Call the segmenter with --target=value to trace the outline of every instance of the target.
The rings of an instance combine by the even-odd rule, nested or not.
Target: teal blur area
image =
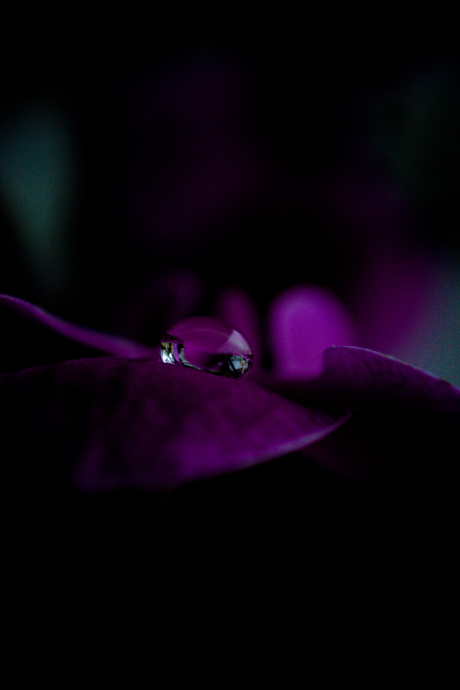
[[[152,304],[152,320],[161,310],[150,295],[166,271],[185,271],[202,282],[199,289],[191,279],[191,312],[213,313],[213,298],[230,286],[252,296],[263,324],[277,297],[295,286],[323,290],[340,301],[354,334],[349,342],[390,354],[460,385],[460,73],[457,59],[449,47],[411,50],[403,45],[384,54],[379,44],[362,59],[351,49],[321,54],[284,34],[277,43],[247,35],[211,40],[203,36],[146,46],[125,60],[112,46],[102,59],[94,49],[83,61],[71,61],[69,49],[60,60],[37,54],[34,68],[8,77],[0,104],[0,292],[21,297],[82,325],[138,339],[127,317],[145,296]],[[265,338],[269,341],[272,325],[265,325]]]

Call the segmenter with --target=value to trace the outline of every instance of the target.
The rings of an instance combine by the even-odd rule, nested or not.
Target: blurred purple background
[[[200,35],[138,44],[130,53],[113,40],[90,37],[86,50],[72,54],[73,45],[59,39],[35,54],[27,69],[15,66],[5,80],[0,113],[0,291],[27,299],[78,323],[155,344],[171,318],[220,312],[229,290],[249,301],[259,320],[259,355],[267,367],[275,365],[281,376],[296,372],[298,353],[286,354],[292,341],[312,353],[303,373],[314,374],[317,355],[327,344],[356,344],[389,353],[459,384],[460,301],[459,236],[460,133],[459,64],[449,46],[395,44],[390,51],[368,39],[346,50],[338,43],[328,54],[295,36],[280,34],[277,40],[229,32],[219,40]]]

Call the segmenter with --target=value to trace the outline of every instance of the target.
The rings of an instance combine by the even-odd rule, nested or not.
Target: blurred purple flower
[[[307,359],[305,371],[298,365],[305,341],[295,312],[305,315],[312,292],[304,290],[285,295],[272,312],[272,327],[281,326],[276,347],[283,353],[282,337],[299,342],[294,368],[275,367],[273,374],[255,373],[255,382],[229,380],[197,371],[161,364],[156,349],[72,325],[18,299],[2,295],[0,302],[3,326],[1,392],[2,438],[14,464],[21,465],[23,458],[47,458],[34,471],[68,473],[74,486],[84,491],[96,492],[120,489],[164,490],[190,481],[241,469],[306,448],[310,457],[338,473],[361,482],[382,486],[402,481],[416,483],[428,468],[421,459],[430,450],[440,453],[435,472],[444,478],[450,469],[446,461],[460,418],[460,390],[436,377],[379,353],[353,346],[326,347],[323,370],[312,373]],[[326,329],[345,326],[339,310],[333,314],[326,295],[319,294]],[[244,318],[244,296],[229,293],[223,303],[237,307]],[[247,308],[245,317],[250,330],[258,330]]]

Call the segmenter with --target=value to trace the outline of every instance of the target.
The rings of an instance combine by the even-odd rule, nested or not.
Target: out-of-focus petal
[[[62,465],[54,474],[63,473],[62,462],[70,463],[73,480],[77,487],[86,491],[103,491],[134,488],[163,489],[190,481],[244,468],[294,451],[317,441],[349,418],[349,412],[334,415],[297,405],[250,382],[239,382],[184,368],[164,365],[153,361],[137,361],[104,357],[71,361],[5,375],[0,378],[0,397],[2,408],[2,441],[5,448],[12,448],[11,461],[18,464],[29,458],[34,469]]]
[[[74,325],[47,312],[38,307],[18,298],[0,294],[0,314],[2,333],[0,345],[0,374],[75,358],[93,356],[97,353],[108,353],[127,358],[158,357],[157,351],[141,344]]]
[[[323,369],[323,352],[328,347],[340,345],[352,345],[356,344],[353,322],[344,305],[329,291],[319,287],[302,285],[291,288],[280,294],[274,301],[271,307],[268,318],[270,341],[274,358],[274,376],[279,379],[289,379],[317,377]]]

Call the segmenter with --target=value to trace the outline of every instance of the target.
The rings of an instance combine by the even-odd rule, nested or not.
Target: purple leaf
[[[2,437],[5,447],[14,443],[13,461],[30,455],[54,466],[64,459],[69,464],[73,482],[84,491],[104,491],[129,488],[164,489],[189,481],[244,468],[286,454],[313,443],[328,434],[349,418],[348,411],[333,415],[297,405],[246,381],[236,381],[193,370],[150,361],[103,358],[71,361],[0,376],[0,399],[4,406]]]
[[[311,379],[274,383],[272,389],[300,402],[319,398],[326,407],[344,404],[354,407],[365,404],[403,407],[408,411],[422,411],[455,415],[460,414],[460,389],[428,372],[413,367],[390,356],[359,347],[343,346],[327,348],[324,352],[324,370],[322,375],[315,379]]]
[[[330,437],[311,447],[307,453],[323,465],[351,479],[378,486],[407,487],[447,485],[453,480],[452,449],[458,445],[458,431],[460,423],[460,390],[435,376],[385,355],[358,347],[337,347],[324,350],[324,371],[321,377],[311,380],[274,384],[273,389],[285,396],[302,404],[317,406],[323,409],[333,409],[347,404],[354,412],[349,422]]]
[[[125,358],[157,357],[157,351],[141,344],[74,325],[49,313],[23,300],[5,295],[0,295],[0,316],[2,324],[2,337],[0,345],[0,373],[10,372],[60,361],[92,356],[99,353],[108,353]]]

